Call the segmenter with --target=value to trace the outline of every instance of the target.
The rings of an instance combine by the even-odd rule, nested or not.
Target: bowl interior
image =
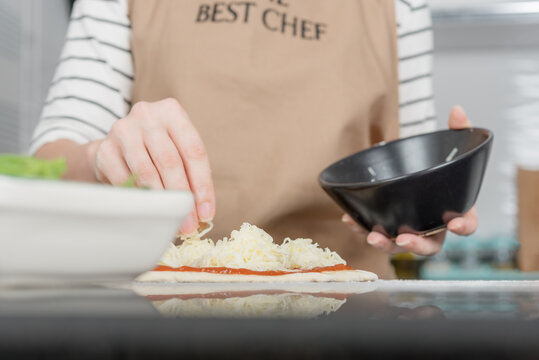
[[[446,130],[415,136],[394,141],[381,145],[373,147],[345,158],[335,163],[322,172],[320,180],[329,185],[339,185],[364,183],[371,184],[419,172],[447,162],[455,161],[487,141],[491,135],[489,130],[477,128],[461,130]]]

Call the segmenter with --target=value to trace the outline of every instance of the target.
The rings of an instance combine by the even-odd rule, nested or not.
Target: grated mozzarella
[[[286,237],[282,245],[275,244],[272,237],[262,229],[244,222],[239,230],[232,231],[231,235],[215,242],[210,239],[200,239],[200,236],[192,235],[184,240],[178,247],[171,244],[159,264],[174,267],[188,266],[195,267],[218,267],[241,268],[259,271],[294,270],[306,270],[318,267],[323,267],[346,263],[337,253],[327,249],[322,249],[310,239],[299,238],[295,240]]]

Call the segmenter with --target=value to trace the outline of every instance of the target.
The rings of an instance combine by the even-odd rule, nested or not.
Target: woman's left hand
[[[390,253],[408,252],[412,252],[419,255],[434,255],[440,251],[446,236],[446,231],[427,237],[420,236],[412,234],[399,234],[396,239],[390,239],[378,232],[370,232],[367,236],[367,242],[374,247]],[[475,206],[463,216],[452,219],[447,225],[447,229],[452,232],[459,235],[469,235],[476,231],[478,224],[478,220]],[[467,128],[472,126],[461,106],[456,106],[451,109],[449,120],[449,128],[454,129],[458,129]],[[366,232],[347,214],[342,216],[342,221],[350,226],[353,231],[358,232]]]

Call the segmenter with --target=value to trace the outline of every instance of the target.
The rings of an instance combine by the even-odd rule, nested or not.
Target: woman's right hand
[[[180,233],[189,234],[197,229],[199,221],[210,221],[215,215],[215,196],[208,157],[203,143],[197,131],[180,105],[175,99],[166,99],[156,102],[137,102],[127,116],[116,121],[106,137],[89,145],[90,164],[97,180],[115,185],[123,184],[133,173],[137,185],[155,189],[190,190],[194,195],[196,205],[191,214],[183,223]]]

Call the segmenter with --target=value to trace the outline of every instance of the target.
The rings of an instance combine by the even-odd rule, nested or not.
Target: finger
[[[180,154],[184,164],[190,186],[195,198],[197,212],[201,221],[207,221],[212,220],[215,214],[215,197],[209,161],[206,150],[200,136],[186,114],[176,101],[168,99],[163,101],[165,105],[158,109],[165,112],[160,115],[167,119],[169,134]]]
[[[478,219],[476,207],[474,206],[471,210],[466,213],[463,217],[458,217],[453,219],[449,222],[447,226],[450,231],[456,234],[461,235],[468,235],[473,234],[476,230],[478,226]]]
[[[344,214],[343,214],[341,218],[342,222],[349,224],[353,223],[354,222],[351,216],[346,213]]]
[[[163,187],[159,174],[150,157],[143,141],[141,133],[132,133],[118,138],[120,144],[120,148],[126,163],[130,171],[135,177],[135,181],[138,186],[146,186],[152,189],[163,189]]]
[[[126,182],[129,178],[131,173],[124,160],[121,152],[118,146],[113,141],[103,141],[99,146],[96,153],[96,177],[100,182],[109,183],[113,185],[120,185]]]
[[[422,237],[417,235],[411,234],[401,234],[397,236],[396,241],[396,245],[397,245],[404,250],[412,252],[419,255],[432,255],[437,253],[441,250],[445,236],[445,231],[429,237]]]
[[[145,145],[152,161],[158,171],[162,183],[165,189],[176,190],[190,190],[190,188],[180,154],[165,130],[157,128],[144,132],[143,136]]]
[[[182,160],[175,146],[165,130],[157,128],[149,130],[144,133],[144,139],[146,147],[151,158],[158,171],[162,182],[165,189],[180,190],[190,190],[189,183],[186,176]],[[182,224],[179,233],[185,235],[193,233],[198,228],[198,216],[194,208]]]
[[[181,235],[188,235],[193,233],[197,230],[199,221],[198,222],[198,217],[194,209],[193,210],[189,215],[183,222],[179,231],[180,236]]]
[[[382,234],[375,232],[370,232],[367,236],[367,242],[372,246],[385,252],[392,253],[396,253],[404,251],[398,247],[394,242]]]
[[[472,123],[469,120],[466,114],[461,106],[457,105],[452,108],[450,112],[448,124],[450,129],[460,129],[472,127]]]
[[[342,222],[349,226],[352,231],[359,233],[366,233],[367,231],[362,227],[357,224],[348,214],[344,214],[341,219]]]

